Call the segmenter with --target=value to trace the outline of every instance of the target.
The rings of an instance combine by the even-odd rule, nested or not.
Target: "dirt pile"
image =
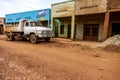
[[[119,47],[120,43],[120,35],[116,35],[114,36],[109,38],[101,44],[105,46],[112,44],[113,45],[118,45]]]
[[[110,44],[110,45],[105,46],[103,49],[107,51],[120,52],[120,46],[116,45],[114,45]]]
[[[103,50],[107,51],[120,52],[120,35],[117,35],[113,36],[109,38],[97,46],[103,48]]]
[[[117,35],[113,36],[109,38],[97,46],[100,47],[101,47],[106,51],[119,52],[120,52],[120,35]]]

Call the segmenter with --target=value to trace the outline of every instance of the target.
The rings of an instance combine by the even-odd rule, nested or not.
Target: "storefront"
[[[8,24],[12,24],[10,23],[14,24],[18,24],[18,23],[21,19],[34,20],[38,20],[44,25],[42,26],[49,27],[50,27],[51,17],[51,9],[42,9],[44,10],[39,10],[24,12],[19,13],[7,14],[6,17],[6,23]]]
[[[112,36],[120,34],[120,11],[116,11],[118,12],[110,12],[110,16],[109,29],[109,37]]]
[[[56,37],[60,37],[72,39],[75,37],[73,36],[74,30],[74,21],[75,23],[74,16],[74,1],[65,1],[67,2],[55,3],[57,4],[52,4],[52,19],[51,17],[52,23],[51,22],[52,26],[53,31],[54,29],[55,35]]]
[[[76,30],[76,36],[75,34],[76,40],[82,40],[97,41],[102,41],[103,35],[104,20],[105,14],[103,13],[100,14],[96,14],[86,15],[79,16],[81,15],[77,16],[76,17],[76,28],[75,32]]]
[[[84,0],[78,1],[80,0],[75,0],[75,14],[76,18],[75,22],[76,26],[76,34],[75,36],[77,40],[81,40],[94,41],[102,41],[103,37],[104,23],[105,18],[105,14],[107,6],[107,1],[105,0],[97,0],[93,1],[89,0]],[[92,3],[87,3],[90,2]]]
[[[5,18],[0,18],[0,34],[3,34],[4,30]]]
[[[107,39],[108,37],[113,36],[119,34],[120,34],[120,5],[119,7],[120,1],[116,0],[70,0],[72,1],[68,1],[55,4],[52,5],[52,23],[51,23],[53,27],[52,27],[55,32],[56,36],[59,37],[69,38],[79,40],[96,41],[103,41]],[[71,29],[70,27],[71,25]]]
[[[52,5],[52,22],[53,30],[55,31],[56,37],[61,37],[74,39],[79,40],[83,40],[98,41],[102,41],[103,37],[104,28],[105,14],[107,6],[107,0],[94,0],[96,1],[92,0],[70,0],[72,1],[68,1],[55,4]]]
[[[56,35],[54,36],[58,37],[69,38],[71,38],[71,17],[67,17],[63,18],[58,18],[54,19],[55,26],[54,24],[55,27],[54,28]]]
[[[120,4],[119,6],[120,2],[119,0],[108,0],[108,18],[109,20],[108,25],[108,29],[107,33],[108,31],[107,37],[113,36],[116,35],[120,35]]]

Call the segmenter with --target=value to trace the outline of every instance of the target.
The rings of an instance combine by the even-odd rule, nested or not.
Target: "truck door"
[[[36,33],[36,27],[30,24],[35,24],[32,22],[26,22],[25,25],[24,30],[24,34]]]
[[[29,34],[30,24],[29,22],[25,22],[24,25],[24,34]]]

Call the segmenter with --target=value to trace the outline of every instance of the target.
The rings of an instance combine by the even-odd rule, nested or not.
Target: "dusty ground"
[[[95,44],[96,45],[101,43],[93,42],[77,42],[79,41],[72,42],[71,40],[61,39],[52,39],[52,41],[50,42],[40,42],[37,44],[32,44],[28,41],[19,41],[21,40],[13,41],[7,41],[5,37],[4,36],[0,36],[0,80],[120,80],[120,53],[118,50],[117,52],[111,51],[105,51],[105,49],[99,48],[95,48]]]

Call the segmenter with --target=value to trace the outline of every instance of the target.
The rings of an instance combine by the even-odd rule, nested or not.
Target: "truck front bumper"
[[[55,35],[51,34],[47,34],[49,35],[38,35],[38,38],[44,38],[53,37]]]

